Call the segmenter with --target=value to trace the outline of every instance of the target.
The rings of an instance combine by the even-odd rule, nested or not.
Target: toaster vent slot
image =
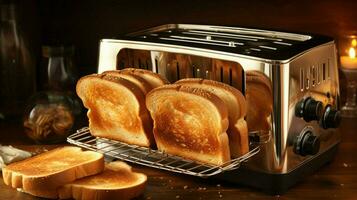
[[[325,62],[317,62],[309,66],[303,66],[299,68],[299,88],[301,92],[305,91],[306,90],[310,90],[315,88],[322,84],[326,81],[330,79],[329,74],[328,60]]]
[[[310,81],[311,77],[310,79],[311,72],[309,66],[306,71],[305,78],[305,87],[307,91],[310,87]]]
[[[315,67],[313,64],[311,67],[311,74],[312,72],[311,76],[312,86],[314,87],[316,84],[316,72]]]
[[[330,59],[328,59],[327,62],[327,71],[326,69],[327,73],[327,77],[326,75],[327,79],[330,79]]]
[[[304,76],[305,78],[304,73],[304,69],[302,68],[300,68],[300,78],[299,83],[300,81],[300,91],[304,91]]]
[[[322,80],[325,81],[326,79],[326,63],[323,63],[322,66]]]

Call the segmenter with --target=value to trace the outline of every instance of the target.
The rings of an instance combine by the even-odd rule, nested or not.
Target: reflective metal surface
[[[324,108],[329,104],[334,110],[339,110],[339,87],[335,45],[333,41],[323,37],[294,34],[248,29],[218,27],[215,29],[211,26],[202,26],[182,25],[176,26],[168,25],[133,34],[117,40],[102,40],[100,45],[98,73],[108,70],[119,69],[127,67],[134,67],[148,69],[163,75],[172,82],[187,77],[198,77],[211,79],[229,84],[242,91],[246,96],[249,104],[257,106],[250,112],[258,117],[256,121],[265,121],[269,123],[268,129],[257,128],[252,124],[247,123],[251,136],[261,136],[260,152],[249,160],[246,164],[248,168],[269,173],[286,173],[296,168],[327,150],[332,146],[339,142],[340,138],[338,129],[334,128],[325,129],[319,126],[320,121],[314,120],[308,122],[302,118],[295,115],[296,104],[309,96],[322,103]],[[262,51],[271,51],[277,54],[284,54],[284,60],[278,59],[267,59],[269,53],[236,53],[242,50],[234,51],[219,47],[215,44],[206,43],[206,40],[212,40],[218,33],[220,38],[229,37],[228,45],[235,46],[242,46],[236,40],[229,42],[232,38],[248,41],[251,46],[275,37],[296,41],[288,49],[293,50],[287,54],[282,53],[287,49],[278,50],[258,48]],[[297,138],[302,132],[306,131],[306,127],[322,141],[317,155],[302,156],[294,153],[293,148]],[[265,109],[254,99],[264,100],[268,95],[249,99],[249,89],[254,87],[271,92],[272,100],[264,106],[273,108],[267,115],[262,115],[260,111]],[[250,82],[249,74],[258,72],[264,75],[269,80],[260,82],[271,86],[270,90],[258,85],[260,77],[257,82]],[[186,38],[177,37],[176,27],[180,27],[179,34],[198,35],[206,39],[194,39],[194,43]],[[157,37],[163,34],[168,38],[173,31],[175,40],[159,40],[151,37]],[[279,56],[270,56],[270,58],[282,58]],[[246,40],[254,38],[254,41]]]

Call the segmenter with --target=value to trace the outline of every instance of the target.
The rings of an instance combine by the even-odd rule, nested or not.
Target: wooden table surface
[[[142,172],[148,175],[148,183],[144,194],[137,199],[357,199],[357,119],[343,119],[341,123],[342,142],[339,147],[338,152],[333,162],[325,166],[314,174],[308,177],[284,194],[275,196],[268,195],[252,188],[227,183],[222,181],[209,179],[209,180],[189,176],[181,175],[140,166],[134,165],[134,170]],[[37,153],[57,147],[59,145],[36,145],[26,138],[20,125],[14,122],[0,122],[0,144],[5,145],[12,145],[21,149],[32,151]],[[5,185],[1,178],[0,183],[0,200],[13,199],[11,200],[24,199],[41,199],[17,191]]]

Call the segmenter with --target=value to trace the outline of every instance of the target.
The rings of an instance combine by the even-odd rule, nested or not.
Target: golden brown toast
[[[148,81],[140,76],[133,73],[122,73],[121,71],[117,70],[114,70],[110,71],[106,71],[101,74],[104,74],[119,77],[127,80],[130,81],[136,85],[142,90],[144,94],[147,94],[150,90],[154,89],[153,88]]]
[[[269,134],[269,130],[271,129],[271,124],[269,118],[272,112],[273,106],[273,96],[271,83],[268,77],[264,73],[257,71],[246,71],[246,97],[248,106],[247,117],[246,119],[248,124],[248,128],[250,132],[258,131],[258,133],[263,134]]]
[[[248,131],[247,127],[246,122],[244,118],[246,114],[247,106],[245,98],[240,91],[226,84],[216,81],[199,78],[188,78],[186,79],[182,79],[176,82],[176,84],[184,85],[188,85],[192,87],[199,88],[209,91],[221,98],[228,107],[229,121],[229,127],[227,133],[228,133],[231,156],[234,158],[239,157],[248,152],[249,150]]]
[[[84,177],[100,173],[104,168],[104,159],[102,154],[100,153],[89,151],[83,151],[78,147],[66,146],[43,153],[28,159],[11,164],[3,168],[3,175],[4,183],[14,188],[19,188],[28,193],[43,197],[51,197],[51,191],[56,190],[58,187]],[[38,193],[35,191],[40,191],[46,189],[43,193]]]
[[[83,178],[70,183],[63,186],[58,189],[59,199],[64,199],[73,198],[77,200],[103,200],[120,199],[122,200],[131,199],[140,195],[144,191],[147,179],[147,177],[145,174],[133,172],[130,166],[123,162],[117,161],[106,164],[105,168],[103,172],[99,174]]]
[[[120,73],[125,73],[134,74],[139,76],[148,81],[151,87],[154,88],[164,85],[169,83],[169,81],[165,78],[160,75],[160,74],[147,70],[135,68],[126,68],[121,70],[120,69]]]
[[[226,131],[228,127],[228,114],[227,107],[221,99],[212,93],[202,89],[174,84],[158,87],[147,94],[146,101],[147,108],[150,112],[154,122],[154,135],[158,149],[170,154],[177,155],[200,162],[218,165],[222,164],[230,160],[230,154],[228,137]]]
[[[121,141],[130,144],[149,147],[150,146],[154,146],[155,144],[152,132],[152,121],[145,105],[145,95],[141,89],[135,84],[125,79],[118,77],[105,74],[99,75],[89,75],[81,78],[77,83],[77,87],[76,88],[78,96],[82,99],[84,106],[88,109],[89,127],[92,135]]]

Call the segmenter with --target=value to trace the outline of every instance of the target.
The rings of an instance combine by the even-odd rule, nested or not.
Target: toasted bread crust
[[[98,75],[91,75],[83,77],[77,82],[77,94],[82,100],[85,107],[89,109],[88,116],[90,121],[89,125],[92,135],[122,141],[131,144],[135,144],[141,146],[155,146],[155,142],[152,133],[152,121],[145,105],[145,96],[142,90],[135,84],[125,79],[107,74],[102,74]],[[115,118],[112,117],[105,113],[111,113]]]
[[[66,147],[59,148],[44,153],[28,159],[11,164],[3,169],[3,177],[5,184],[15,188],[21,188],[28,193],[43,197],[53,197],[53,191],[60,186],[80,178],[100,173],[104,168],[104,158],[102,154],[94,152],[84,151],[77,147],[66,146]],[[69,161],[66,161],[67,157],[61,161],[62,156],[77,156],[84,161],[71,165]],[[36,171],[36,169],[41,169],[41,168],[49,170],[44,170]],[[44,187],[48,191],[41,191]],[[88,160],[82,158],[88,156]],[[56,167],[57,170],[53,170],[52,167]],[[69,153],[70,151],[74,152]]]
[[[127,79],[128,80],[135,84],[142,90],[144,94],[148,93],[149,91],[153,89],[153,88],[150,83],[145,79],[138,75],[133,73],[122,73],[121,71],[117,70],[112,70],[110,71],[106,71],[101,74],[104,74],[114,76],[121,78]]]
[[[232,94],[236,99],[239,104],[239,110],[238,114],[235,115],[233,120],[237,120],[240,118],[245,117],[247,110],[247,106],[245,98],[240,91],[229,85],[216,81],[206,79],[198,78],[186,78],[184,79],[179,80],[174,84],[187,84],[192,86],[192,84],[202,84],[210,86],[224,90]]]
[[[160,75],[160,74],[152,72],[153,71],[141,69],[135,68],[126,68],[121,70],[120,69],[120,73],[128,73],[137,75],[141,77],[149,82],[152,88],[154,88],[167,84],[169,84],[169,81],[165,78]]]
[[[226,84],[216,81],[199,78],[189,78],[187,79],[182,79],[176,82],[176,84],[187,85],[204,89],[214,93],[219,97],[225,102],[229,109],[229,127],[227,132],[229,139],[231,156],[234,158],[242,156],[245,153],[249,151],[248,138],[248,132],[246,124],[244,117],[246,114],[247,106],[246,101],[244,97],[241,92],[234,88]]]
[[[147,176],[141,173],[137,173],[132,171],[130,166],[129,166],[123,162],[116,161],[106,165],[105,169],[102,173],[97,175],[84,178],[73,182],[62,187],[58,189],[58,198],[63,199],[73,198],[77,200],[93,200],[116,199],[131,199],[140,195],[144,191],[147,179]]]
[[[221,99],[212,93],[202,89],[174,84],[159,87],[153,90],[147,95],[146,104],[154,120],[154,134],[157,144],[159,150],[162,150],[170,154],[182,156],[196,161],[218,165],[222,164],[230,159],[229,145],[228,137],[226,133],[228,126],[228,116],[227,107]]]

